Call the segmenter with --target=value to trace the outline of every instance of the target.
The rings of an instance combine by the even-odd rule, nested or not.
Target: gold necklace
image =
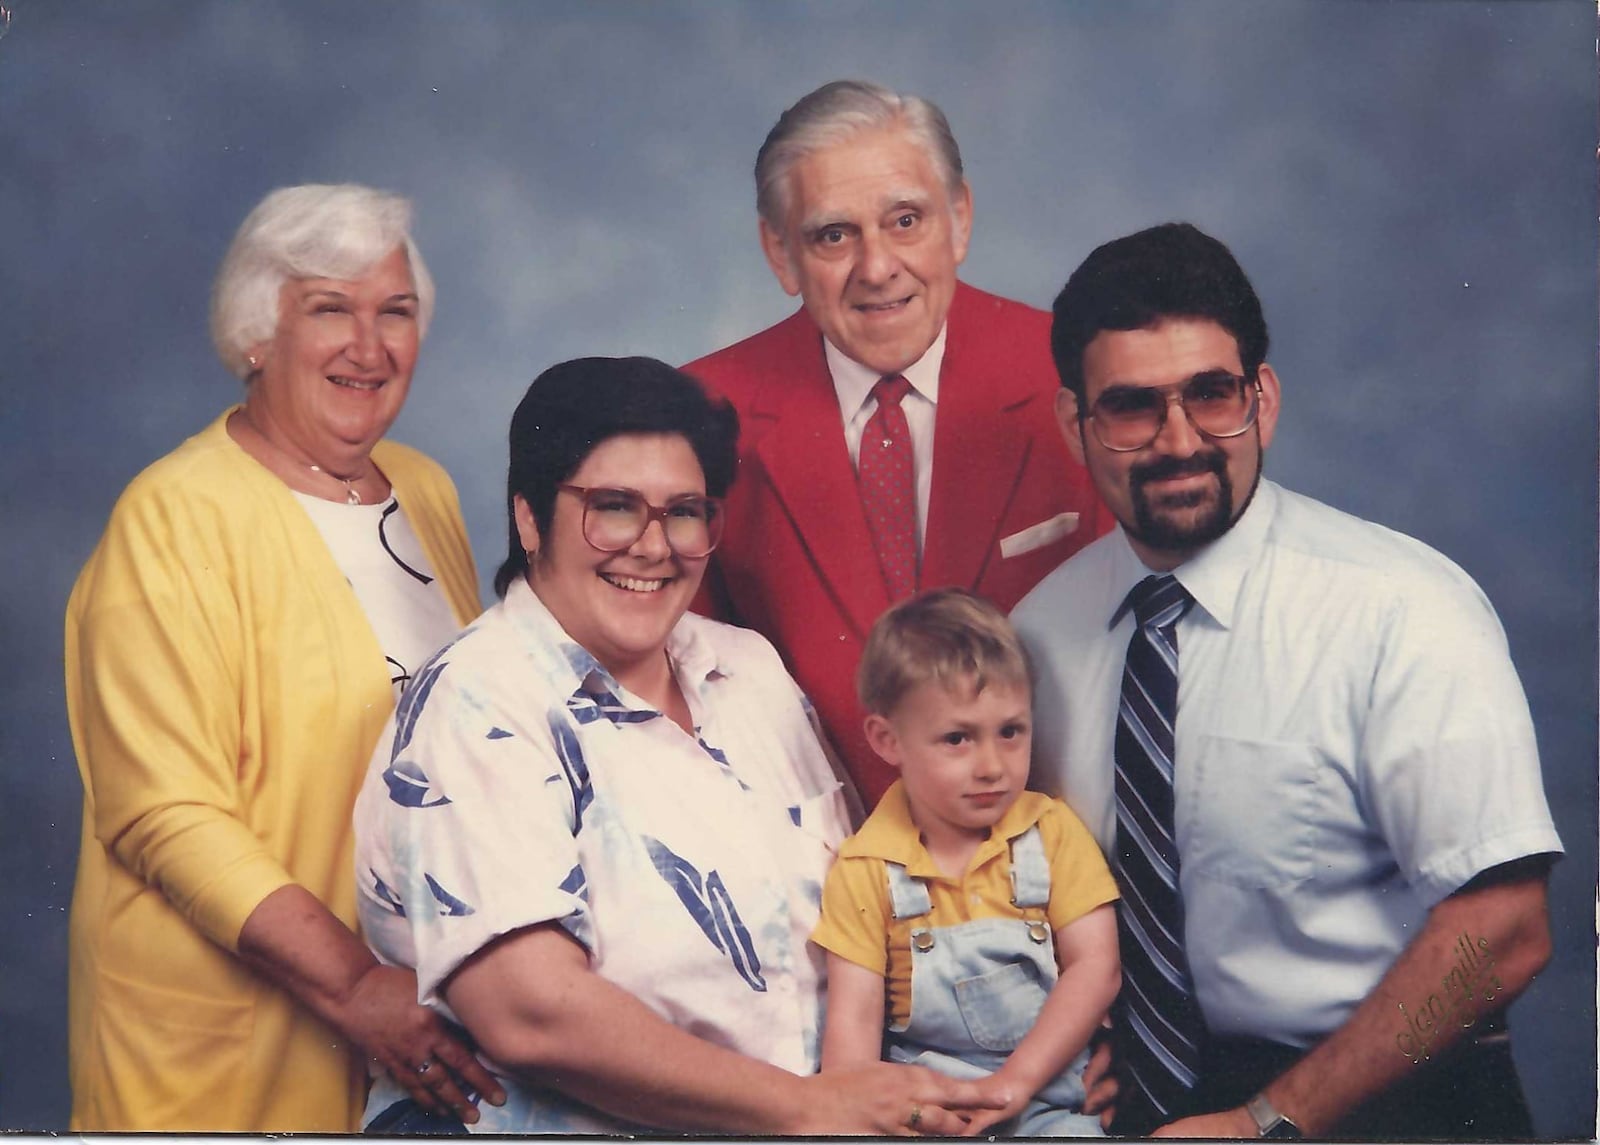
[[[344,477],[329,471],[319,465],[300,461],[271,439],[259,429],[249,411],[247,406],[240,406],[240,413],[243,420],[257,437],[281,455],[295,464],[303,466],[312,472],[341,482],[345,487],[347,504],[357,506],[365,504],[355,486],[356,478]]]
[[[329,477],[342,482],[345,486],[347,495],[346,502],[350,505],[362,505],[363,501],[354,484],[354,479],[339,476],[328,471],[315,464],[308,464],[307,468],[316,473],[323,474]]]

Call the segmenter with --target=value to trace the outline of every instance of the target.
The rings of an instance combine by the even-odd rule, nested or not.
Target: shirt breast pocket
[[[1193,788],[1191,797],[1179,805],[1187,813],[1179,824],[1180,862],[1184,873],[1251,890],[1282,889],[1306,880],[1314,873],[1317,829],[1315,817],[1324,770],[1317,752],[1308,745],[1206,735],[1200,737],[1189,774]]]

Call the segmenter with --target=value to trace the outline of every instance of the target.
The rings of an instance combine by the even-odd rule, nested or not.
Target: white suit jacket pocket
[[[1079,513],[1064,512],[1001,539],[1000,550],[1003,558],[1012,558],[1038,549],[1072,533],[1078,527]]]

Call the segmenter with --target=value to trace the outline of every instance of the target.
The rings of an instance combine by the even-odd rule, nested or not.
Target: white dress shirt
[[[921,358],[901,372],[912,387],[900,405],[906,417],[912,443],[917,517],[916,538],[919,555],[923,548],[931,494],[935,421],[940,374],[946,339],[946,325]],[[840,406],[846,441],[852,466],[858,469],[860,448],[866,424],[878,407],[871,391],[882,375],[848,357],[824,337],[825,356]]]
[[[472,952],[516,929],[554,920],[587,949],[593,971],[700,1038],[803,1075],[817,1068],[824,960],[806,940],[819,919],[821,883],[849,826],[844,794],[819,741],[812,712],[769,643],[756,634],[686,613],[668,638],[667,652],[693,718],[693,736],[624,688],[566,633],[520,578],[497,603],[423,667],[380,740],[354,811],[359,913],[365,937],[385,962],[416,968],[420,999],[450,1016],[438,988]],[[613,1133],[636,1129],[490,1064],[509,1093],[505,1106],[482,1105],[475,1133]],[[365,1121],[405,1095],[385,1073],[375,1079]]]
[[[1188,955],[1198,998],[1213,1033],[1252,1035],[1303,1047],[1341,1025],[1420,929],[1430,908],[1480,872],[1519,857],[1562,850],[1546,805],[1529,711],[1496,615],[1479,589],[1458,567],[1422,543],[1262,481],[1251,505],[1228,533],[1174,571],[1197,604],[1178,625],[1179,685],[1174,791]],[[1088,547],[1041,582],[1012,613],[1036,669],[1035,782],[1067,799],[1109,854],[1115,842],[1113,743],[1121,677],[1134,620],[1121,602],[1148,573],[1119,528]]]

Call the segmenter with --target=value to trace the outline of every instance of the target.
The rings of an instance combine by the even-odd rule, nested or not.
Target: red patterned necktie
[[[891,600],[900,600],[915,592],[917,580],[916,507],[912,444],[908,424],[901,403],[912,386],[902,375],[881,377],[872,390],[878,404],[865,426],[859,452],[858,482],[864,507]]]

